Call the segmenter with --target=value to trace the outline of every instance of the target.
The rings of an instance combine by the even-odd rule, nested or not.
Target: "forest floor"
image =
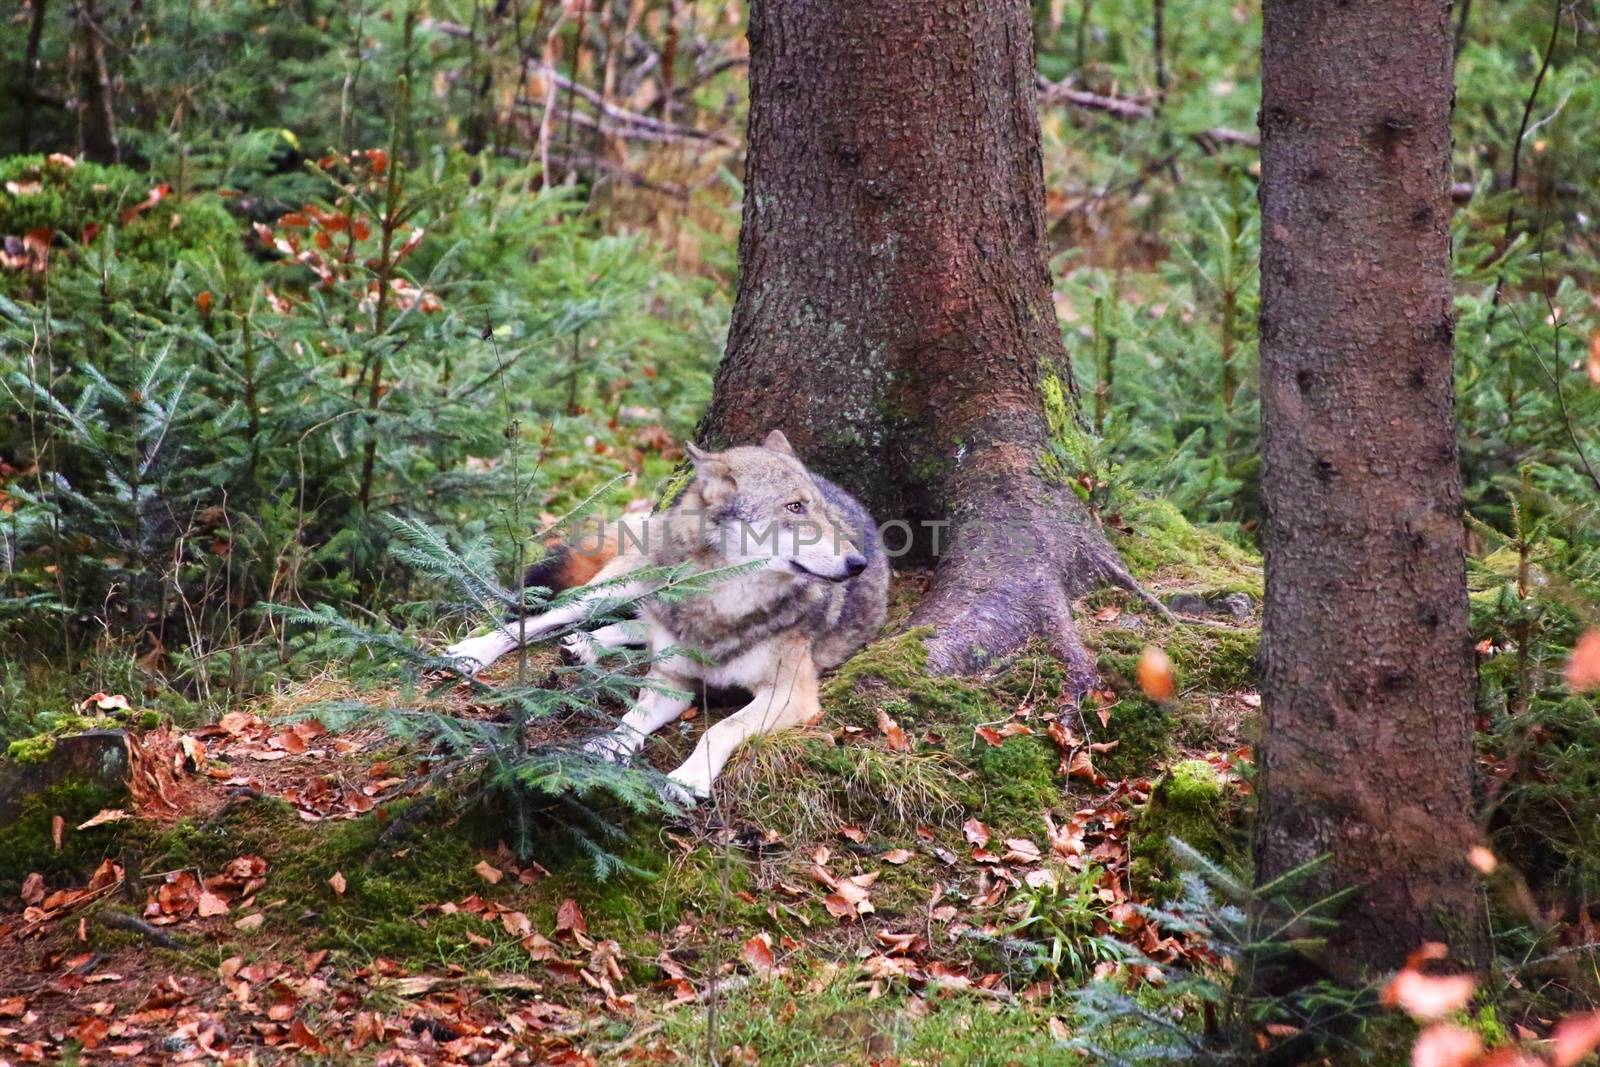
[[[1096,976],[1145,977],[1109,956],[1101,938],[1120,939],[1160,962],[1205,952],[1136,907],[1173,890],[1169,832],[1224,862],[1242,846],[1237,833],[1249,791],[1259,568],[1250,557],[1155,511],[1121,541],[1151,590],[1197,616],[1173,628],[1118,593],[1097,594],[1078,605],[1085,637],[1099,656],[1104,682],[1080,710],[1062,696],[1060,667],[1036,648],[982,679],[927,679],[920,670],[921,634],[894,630],[827,681],[822,725],[753,744],[727,768],[714,803],[675,823],[625,822],[625,856],[638,870],[597,881],[581,853],[535,847],[531,861],[513,855],[511,813],[438,803],[426,749],[370,727],[336,736],[298,711],[349,690],[337,675],[301,685],[196,731],[135,730],[134,789],[122,799],[69,783],[41,796],[0,838],[0,1061],[201,1062],[550,1063],[714,1061],[720,1063],[1054,1063],[1071,1028],[1062,993]],[[1175,663],[1180,690],[1169,701],[1148,700],[1134,678],[1141,648],[1163,646]],[[669,768],[709,716],[694,708],[649,756]],[[897,578],[893,611],[907,615],[927,577]],[[451,696],[471,715],[471,694]]]

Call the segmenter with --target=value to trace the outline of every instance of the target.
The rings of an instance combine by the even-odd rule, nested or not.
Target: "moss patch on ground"
[[[1171,587],[1213,592],[1245,592],[1259,598],[1264,588],[1261,558],[1214,532],[1190,523],[1173,504],[1160,500],[1140,498],[1121,510],[1121,517],[1128,533],[1113,532],[1112,540],[1136,578],[1162,589]]]
[[[0,898],[15,900],[23,882],[30,873],[39,872],[52,888],[85,883],[104,857],[116,855],[122,837],[109,826],[80,831],[75,828],[102,809],[122,803],[122,792],[75,782],[67,782],[51,788],[28,800],[17,820],[0,829]],[[62,845],[58,851],[54,843],[53,821],[59,816],[63,824]]]
[[[927,674],[925,641],[932,631],[920,627],[877,641],[844,665],[824,686],[823,705],[829,719],[876,733],[882,714],[914,736],[939,735],[949,760],[947,793],[997,827],[1032,833],[1042,830],[1041,815],[1060,799],[1063,787],[1056,772],[1060,756],[1039,725],[1036,733],[1008,736],[998,747],[976,734],[978,726],[1005,724],[1025,704],[1052,714],[1066,681],[1062,666],[1041,643],[1030,645],[998,672],[981,678],[934,677]]]

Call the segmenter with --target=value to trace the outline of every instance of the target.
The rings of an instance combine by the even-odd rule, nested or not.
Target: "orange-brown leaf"
[[[1452,1024],[1436,1024],[1423,1031],[1416,1040],[1412,1052],[1412,1067],[1466,1067],[1482,1052],[1482,1042],[1476,1033]]]
[[[1600,629],[1592,629],[1580,636],[1575,646],[1567,667],[1566,676],[1570,688],[1578,693],[1600,688]]]
[[[1550,1058],[1553,1067],[1573,1067],[1584,1059],[1600,1045],[1600,1011],[1566,1018],[1552,1030]]]
[[[1385,1006],[1399,1008],[1419,1020],[1430,1021],[1438,1019],[1464,1007],[1471,998],[1476,986],[1476,979],[1469,975],[1432,976],[1408,968],[1400,971],[1383,991],[1382,1000]]]
[[[556,921],[556,931],[561,932],[571,932],[579,935],[586,934],[587,930],[586,921],[577,903],[570,898],[562,900],[558,907]]]
[[[753,936],[745,942],[741,951],[741,957],[752,970],[758,973],[770,973],[775,965],[770,934],[762,932]]]
[[[1176,693],[1176,683],[1172,663],[1165,651],[1158,646],[1151,645],[1144,647],[1137,665],[1137,680],[1144,694],[1152,700],[1163,701],[1171,699]]]

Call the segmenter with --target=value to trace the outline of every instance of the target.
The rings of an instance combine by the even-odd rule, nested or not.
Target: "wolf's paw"
[[[562,657],[569,664],[586,666],[595,664],[598,659],[591,636],[579,630],[562,638],[559,643]]]
[[[474,638],[468,638],[450,645],[443,650],[443,656],[455,662],[455,666],[461,673],[473,678],[497,657],[499,643],[492,634]]]
[[[660,792],[664,800],[687,811],[695,809],[702,801],[709,800],[711,796],[709,787],[699,782],[688,779],[671,776],[660,786]]]
[[[614,731],[589,740],[583,745],[582,751],[590,757],[621,765],[625,765],[631,762],[633,755],[633,749],[625,738]]]

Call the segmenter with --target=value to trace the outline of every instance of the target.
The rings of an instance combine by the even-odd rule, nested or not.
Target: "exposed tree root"
[[[1071,608],[1072,599],[1101,586],[1110,586],[1131,592],[1167,622],[1176,622],[1170,611],[1138,584],[1080,502],[1066,490],[1006,461],[1009,448],[995,452],[1002,469],[997,475],[967,474],[957,489],[961,512],[953,522],[951,544],[941,557],[932,590],[911,618],[911,626],[933,626],[936,635],[928,641],[929,669],[938,674],[972,673],[1014,653],[1035,635],[1046,638],[1067,666],[1073,690],[1087,693],[1095,679],[1095,660],[1078,635]]]

